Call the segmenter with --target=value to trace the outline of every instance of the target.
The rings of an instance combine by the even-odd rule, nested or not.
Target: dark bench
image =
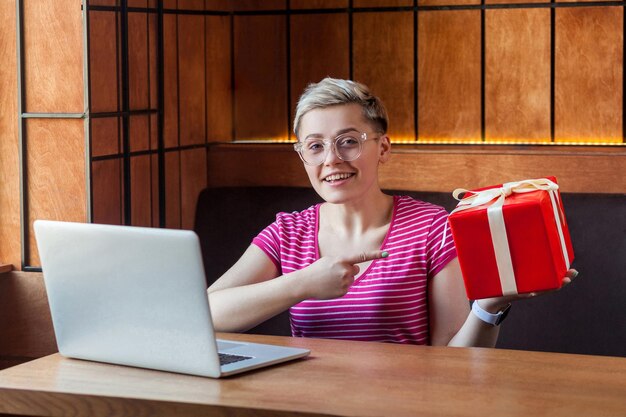
[[[573,266],[580,271],[579,278],[571,285],[560,291],[530,300],[516,303],[501,331],[498,346],[502,348],[619,356],[626,356],[626,222],[626,195],[563,194],[563,200],[576,256]],[[208,285],[224,273],[241,255],[257,233],[274,220],[276,212],[301,210],[321,200],[312,189],[288,187],[226,187],[205,189],[199,197],[196,215],[196,231],[201,238]],[[290,335],[287,311],[251,330],[255,333]],[[457,204],[449,193],[414,192],[395,191],[390,193],[407,194],[419,199],[443,206],[449,211]]]

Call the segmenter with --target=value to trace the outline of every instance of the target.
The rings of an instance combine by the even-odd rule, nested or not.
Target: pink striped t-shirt
[[[345,296],[336,299],[324,300],[309,299],[290,308],[291,328],[293,336],[327,338],[418,344],[429,344],[428,280],[433,277],[450,261],[457,255],[449,227],[445,227],[448,213],[441,207],[405,196],[395,196],[391,224],[381,248],[391,254],[386,258],[376,259],[355,281]],[[284,213],[277,214],[276,221],[263,230],[253,241],[276,265],[281,274],[287,274],[308,266],[319,259],[318,240],[319,204],[300,212]],[[442,245],[443,234],[446,242]]]

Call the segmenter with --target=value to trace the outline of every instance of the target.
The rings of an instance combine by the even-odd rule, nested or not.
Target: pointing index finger
[[[354,265],[355,264],[361,263],[381,258],[385,258],[389,256],[389,253],[386,251],[382,251],[378,250],[378,251],[363,252],[356,256],[348,257],[344,260],[347,262]]]

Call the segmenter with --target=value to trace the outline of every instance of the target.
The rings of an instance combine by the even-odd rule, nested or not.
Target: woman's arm
[[[430,280],[429,297],[430,336],[432,345],[467,346],[483,346],[494,347],[498,336],[499,327],[490,325],[477,318],[470,310],[457,257],[451,261],[435,276]]]
[[[209,287],[208,292],[212,318],[217,331],[238,332],[247,330],[280,313],[300,301],[293,282],[289,282],[285,276],[280,276],[276,266],[261,249],[251,244],[238,261],[223,275]]]
[[[303,269],[281,276],[275,265],[261,249],[255,245],[251,245],[237,262],[208,289],[208,294],[212,317],[216,331],[238,332],[247,330],[282,312],[301,301],[312,298],[325,299],[341,297],[348,291],[359,271],[358,263],[386,256],[381,250],[352,257],[337,257],[325,256]]]
[[[470,312],[469,303],[466,297],[462,276],[458,260],[455,258],[431,280],[431,284],[429,292],[429,306],[432,345],[443,345],[465,347],[494,347],[497,341],[500,326],[493,326],[481,320]],[[538,293],[513,295],[511,296],[497,297],[476,301],[485,310],[492,313],[496,313],[513,301],[530,298],[551,291],[545,291]],[[563,284],[568,284],[578,273],[571,269],[563,280]]]

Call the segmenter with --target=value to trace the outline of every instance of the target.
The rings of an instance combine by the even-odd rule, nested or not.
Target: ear
[[[389,137],[386,135],[384,135],[379,138],[379,163],[385,163],[390,158],[391,154],[391,146]]]

